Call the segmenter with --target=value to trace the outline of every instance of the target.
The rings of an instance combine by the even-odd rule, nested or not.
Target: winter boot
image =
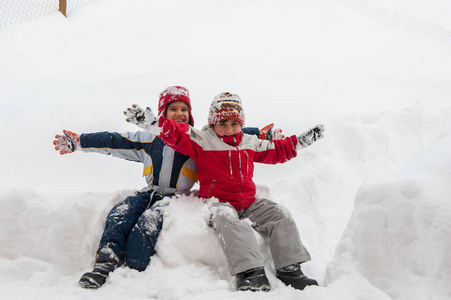
[[[109,273],[113,271],[115,269],[115,265],[111,263],[105,262],[107,263],[96,263],[94,267],[93,271],[83,274],[79,281],[80,286],[84,288],[91,289],[96,289],[102,286],[105,282],[108,277]]]
[[[269,281],[265,273],[264,267],[259,267],[261,268],[256,268],[245,271],[236,275],[237,281],[237,291],[263,291],[268,292],[271,288]]]
[[[105,282],[108,277],[109,273],[115,270],[119,265],[119,259],[108,245],[101,249],[98,253],[94,267],[94,269],[90,272],[83,274],[79,281],[79,285],[84,288],[91,289],[96,289],[102,286]]]
[[[303,290],[307,286],[314,285],[318,285],[317,281],[306,276],[305,276],[301,270],[300,263],[298,263],[276,270],[276,277],[280,280],[287,285],[291,285],[295,289]]]

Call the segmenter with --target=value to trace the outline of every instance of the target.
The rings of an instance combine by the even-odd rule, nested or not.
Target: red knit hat
[[[158,108],[158,115],[166,116],[166,111],[169,104],[176,101],[181,101],[185,102],[188,106],[189,110],[189,120],[188,124],[194,127],[194,122],[191,111],[191,104],[188,89],[184,87],[180,86],[171,86],[168,87],[160,93]]]
[[[210,125],[214,125],[219,122],[223,120],[233,120],[239,122],[243,126],[245,122],[245,116],[242,107],[240,98],[237,94],[233,94],[229,92],[223,92],[215,97],[211,104],[209,112],[208,123]]]

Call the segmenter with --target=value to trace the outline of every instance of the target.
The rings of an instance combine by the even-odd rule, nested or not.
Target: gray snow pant
[[[302,244],[297,227],[288,209],[270,200],[259,198],[244,211],[236,211],[234,207],[228,203],[213,203],[210,209],[212,213],[210,223],[215,228],[217,232],[229,266],[230,275],[234,275],[258,267],[264,267],[265,263],[265,257],[260,251],[253,228],[264,236],[269,238],[269,245],[274,264],[276,270],[296,263],[302,263],[310,260],[310,254]],[[244,220],[246,217],[252,222],[252,226]]]

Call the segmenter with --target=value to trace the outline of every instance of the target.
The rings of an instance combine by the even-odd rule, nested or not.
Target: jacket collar
[[[242,139],[242,132],[239,132],[238,134],[230,136],[221,136],[217,135],[223,142],[231,146],[235,147],[239,145],[241,143]]]

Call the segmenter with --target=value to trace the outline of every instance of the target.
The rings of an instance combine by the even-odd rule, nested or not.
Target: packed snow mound
[[[450,249],[450,207],[451,167],[450,146],[451,110],[432,111],[416,106],[398,111],[361,115],[326,124],[326,137],[316,144],[300,152],[298,157],[285,164],[274,166],[257,165],[258,196],[270,198],[289,208],[298,226],[302,240],[312,255],[312,261],[303,265],[304,272],[320,282],[320,287],[310,287],[301,292],[286,286],[276,279],[269,252],[266,267],[272,289],[268,294],[235,293],[235,279],[229,273],[224,255],[214,230],[208,226],[206,203],[193,196],[182,196],[172,200],[165,214],[163,229],[149,267],[143,273],[121,267],[113,272],[105,286],[96,291],[84,290],[77,285],[80,276],[92,268],[107,212],[135,190],[124,190],[108,193],[62,193],[44,194],[25,189],[0,192],[0,240],[5,241],[0,248],[0,286],[7,299],[27,299],[38,294],[43,299],[89,299],[108,298],[153,299],[255,299],[360,299],[449,299],[451,281],[450,266],[446,256]],[[257,235],[262,251],[267,251],[266,241]],[[76,162],[89,154],[74,155],[67,157]],[[109,157],[111,165],[115,159]],[[93,160],[92,167],[98,167]]]
[[[334,282],[342,276],[352,276],[357,273],[364,277],[376,287],[386,292],[393,299],[431,299],[429,295],[435,295],[434,299],[449,299],[451,295],[451,264],[450,258],[451,245],[451,131],[446,131],[440,140],[420,155],[412,162],[395,172],[390,172],[370,179],[360,188],[356,198],[354,210],[343,236],[337,247],[335,257],[328,267],[328,282]]]

